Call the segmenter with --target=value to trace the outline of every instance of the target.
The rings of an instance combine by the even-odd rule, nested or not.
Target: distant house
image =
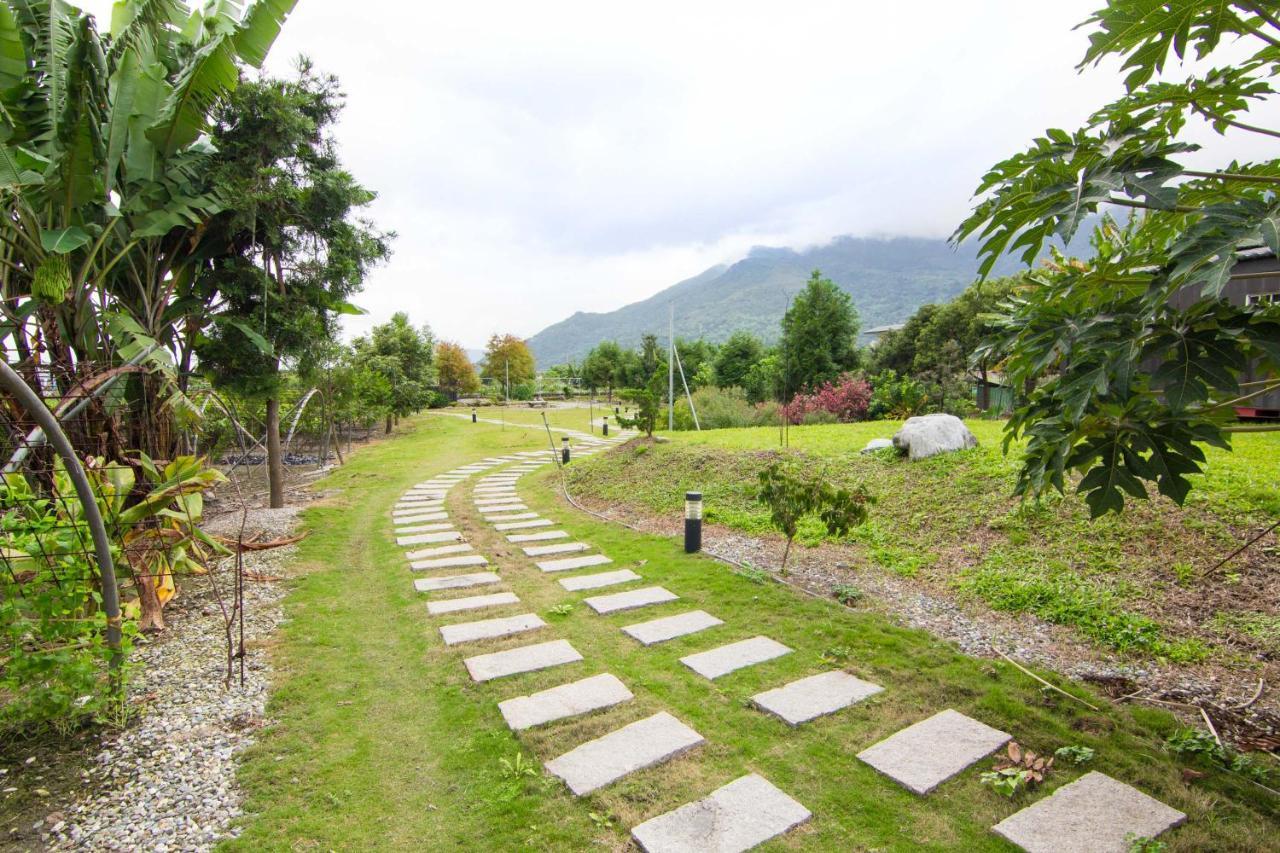
[[[1250,305],[1280,302],[1280,260],[1268,247],[1257,247],[1237,251],[1237,263],[1229,280],[1222,291],[1222,298],[1234,305]],[[1243,418],[1280,419],[1280,390],[1248,400],[1247,405],[1236,407],[1237,416]],[[1199,287],[1188,287],[1175,294],[1170,303],[1179,308],[1185,308],[1196,301],[1199,295]],[[1242,383],[1273,378],[1273,374],[1250,370],[1239,378]]]
[[[868,346],[875,346],[883,335],[889,332],[902,330],[906,325],[903,323],[878,326],[863,330],[862,335],[868,337]]]

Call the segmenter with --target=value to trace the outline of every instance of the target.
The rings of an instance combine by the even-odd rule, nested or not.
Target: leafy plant
[[[849,584],[839,584],[834,587],[833,592],[836,599],[842,604],[849,606],[855,604],[864,597],[864,593],[857,587]]]
[[[1068,471],[1083,473],[1077,486],[1094,516],[1121,511],[1127,498],[1147,499],[1149,485],[1181,505],[1205,462],[1203,444],[1227,448],[1231,432],[1278,427],[1234,424],[1234,407],[1280,388],[1280,305],[1233,305],[1223,294],[1241,249],[1263,246],[1280,253],[1280,160],[1223,163],[1217,170],[1191,169],[1184,160],[1199,148],[1184,133],[1189,119],[1206,122],[1216,133],[1254,133],[1273,140],[1280,130],[1244,121],[1251,106],[1271,106],[1280,69],[1280,22],[1264,4],[1189,0],[1177,3],[1111,0],[1084,22],[1092,28],[1081,68],[1119,58],[1128,93],[1096,111],[1080,130],[1049,129],[1025,150],[991,167],[978,186],[979,203],[952,238],[979,237],[984,277],[1008,250],[1032,264],[1052,237],[1070,241],[1087,217],[1110,205],[1137,211],[1123,224],[1106,217],[1093,236],[1095,257],[1084,263],[1052,251],[1049,263],[1030,272],[999,313],[996,335],[977,355],[992,364],[1001,361],[1009,385],[1029,392],[1007,423],[1006,448],[1019,436],[1027,439],[1016,492],[1027,497],[1066,489]],[[1195,54],[1197,73],[1179,82],[1165,76],[1172,59]],[[1225,40],[1233,47],[1226,65],[1211,64]]]
[[[821,659],[825,662],[831,664],[846,661],[852,654],[852,649],[846,646],[835,646],[825,649],[821,654]]]
[[[1095,750],[1090,747],[1079,745],[1069,745],[1058,748],[1054,753],[1055,757],[1070,762],[1075,765],[1082,765],[1091,762],[1095,756]]]
[[[1127,833],[1125,840],[1128,846],[1128,853],[1161,853],[1168,849],[1166,843],[1144,836],[1138,836],[1133,833]]]
[[[500,772],[503,778],[514,780],[537,777],[539,772],[535,764],[524,757],[523,753],[517,752],[512,759],[504,758],[499,758]]]
[[[597,830],[603,830],[612,828],[613,824],[613,820],[612,816],[606,813],[589,812],[588,816]]]
[[[564,602],[553,606],[549,609],[548,613],[553,616],[560,617],[568,616],[574,610],[574,605],[568,602]]]
[[[735,574],[754,584],[763,584],[768,578],[768,572],[747,564],[734,570]]]
[[[1247,755],[1239,753],[1224,746],[1209,732],[1193,728],[1179,728],[1166,738],[1164,746],[1167,751],[1186,757],[1197,758],[1212,766],[1242,775],[1264,784],[1270,780],[1271,774],[1267,767],[1256,762]]]
[[[1007,746],[1005,756],[997,760],[991,771],[981,774],[981,782],[989,785],[997,792],[1011,798],[1022,791],[1040,784],[1051,770],[1054,762],[1054,757],[1045,757],[1024,749],[1015,741],[1011,741]]]
[[[860,484],[848,489],[836,488],[814,475],[801,475],[794,467],[775,462],[760,472],[757,500],[769,509],[771,523],[787,538],[780,570],[785,576],[787,560],[801,520],[807,516],[816,515],[826,527],[831,536],[840,536],[867,519],[867,506],[873,499]]]

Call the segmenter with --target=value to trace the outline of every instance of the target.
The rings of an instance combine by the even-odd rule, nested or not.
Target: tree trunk
[[[978,406],[981,411],[986,412],[989,410],[991,404],[990,395],[990,389],[988,383],[988,374],[985,361],[980,364],[980,378]]]
[[[393,417],[391,414],[387,414],[385,421],[385,434],[391,434],[393,427]]]
[[[284,505],[284,469],[281,449],[279,399],[272,396],[267,402],[266,412],[267,428],[268,472],[270,495],[269,507],[281,509]]]

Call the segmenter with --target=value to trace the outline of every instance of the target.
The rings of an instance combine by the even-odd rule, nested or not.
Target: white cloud
[[[345,164],[380,196],[371,211],[380,226],[398,231],[393,261],[373,273],[358,301],[371,314],[347,321],[350,334],[403,309],[441,335],[477,348],[494,330],[529,335],[577,310],[608,311],[739,255],[754,243],[805,245],[843,233],[945,235],[968,210],[969,195],[983,171],[1048,126],[1071,126],[1121,90],[1114,68],[1075,73],[1087,36],[1074,29],[1101,1],[939,0],[893,5],[840,2],[653,2],[640,6],[581,2],[432,4],[402,0],[301,0],[268,62],[280,74],[300,52],[340,78],[349,100],[338,134]]]

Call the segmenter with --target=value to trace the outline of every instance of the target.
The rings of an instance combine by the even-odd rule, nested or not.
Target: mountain
[[[821,246],[801,250],[756,246],[744,259],[729,265],[719,265],[670,287],[649,298],[604,314],[579,312],[535,334],[528,342],[541,368],[581,358],[597,343],[611,339],[627,346],[637,346],[643,333],[652,332],[665,339],[669,307],[674,305],[676,337],[725,341],[735,330],[748,330],[770,343],[778,339],[780,321],[794,295],[802,289],[815,268],[851,295],[864,329],[905,321],[921,304],[950,300],[976,279],[976,240],[955,249],[943,239],[897,237],[881,239],[845,236]],[[1009,274],[1022,266],[1011,259],[998,264],[994,274]]]

